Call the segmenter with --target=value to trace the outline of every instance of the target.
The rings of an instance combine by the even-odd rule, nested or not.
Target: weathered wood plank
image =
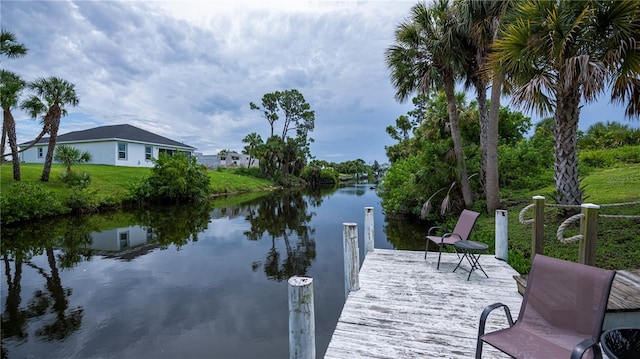
[[[463,270],[452,272],[458,262],[456,254],[443,254],[440,270],[436,270],[437,254],[430,253],[425,262],[423,252],[399,251],[377,249],[367,255],[360,272],[360,291],[350,292],[324,358],[467,358],[474,357],[479,317],[484,307],[498,301],[510,305],[515,319],[522,299],[518,293],[513,277],[517,273],[507,264],[488,255],[482,256],[480,262],[490,278],[485,277],[481,272],[473,273],[467,282],[468,273]],[[503,311],[491,315],[487,324],[487,331],[507,327]],[[507,356],[485,345],[484,358],[503,358]]]
[[[640,269],[636,269],[634,270],[623,270],[617,271],[612,287],[607,308],[608,311],[636,311],[640,310]]]

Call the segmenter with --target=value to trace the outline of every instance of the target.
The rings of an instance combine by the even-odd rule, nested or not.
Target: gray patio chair
[[[464,209],[461,214],[452,232],[441,234],[443,235],[432,235],[432,232],[439,230],[442,227],[438,226],[431,227],[428,231],[427,240],[425,251],[425,260],[426,260],[429,244],[429,240],[439,246],[439,253],[437,267],[438,270],[439,268],[442,250],[445,245],[452,245],[456,242],[462,240],[468,240],[472,229],[474,226],[480,213]]]
[[[553,258],[537,254],[534,259],[527,283],[518,318],[514,325],[508,306],[501,303],[496,303],[485,308],[481,315],[477,341],[476,358],[481,358],[483,341],[515,358],[603,358],[598,344],[613,279],[616,271],[613,271]],[[510,327],[485,334],[485,323],[490,312],[500,307],[504,308]]]

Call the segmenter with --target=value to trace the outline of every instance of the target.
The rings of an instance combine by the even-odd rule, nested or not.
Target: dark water
[[[357,222],[361,252],[363,245],[364,206],[374,207],[375,248],[423,249],[424,225],[385,219],[375,192],[366,184],[312,194],[292,191],[220,199],[213,209],[175,206],[51,220],[20,228],[2,227],[2,358],[288,358],[288,320],[287,279],[295,274],[314,277],[317,355],[323,357],[344,302],[342,222]]]

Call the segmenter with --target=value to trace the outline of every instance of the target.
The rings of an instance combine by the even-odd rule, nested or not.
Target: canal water
[[[2,358],[288,358],[288,322],[287,279],[295,274],[314,278],[317,355],[324,355],[344,303],[342,222],[357,222],[362,260],[364,207],[374,207],[375,248],[424,249],[425,224],[385,218],[375,191],[369,184],[354,186],[316,192],[288,191],[243,195],[217,199],[213,207],[173,206],[152,209],[138,209],[77,217],[60,218],[20,227],[3,227],[1,252]]]

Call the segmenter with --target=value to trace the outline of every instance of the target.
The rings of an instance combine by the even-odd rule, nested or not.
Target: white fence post
[[[293,276],[288,281],[289,322],[289,359],[315,359],[316,355],[315,336],[315,320],[313,290],[313,279],[308,277],[303,277]]]
[[[365,256],[370,252],[374,251],[374,218],[373,207],[365,207],[364,231],[365,255]]]
[[[359,257],[358,238],[357,223],[343,223],[343,238],[344,260],[345,291],[345,298],[347,298],[350,291],[355,291],[359,290]]]
[[[507,261],[508,257],[508,212],[505,210],[496,210],[495,215],[495,257],[500,260]]]

